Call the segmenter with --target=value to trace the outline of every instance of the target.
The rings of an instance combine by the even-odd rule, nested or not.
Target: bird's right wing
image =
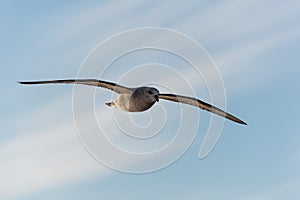
[[[112,90],[113,91],[120,94],[121,93],[130,93],[131,91],[131,89],[117,84],[115,83],[99,80],[93,79],[67,79],[65,80],[55,80],[37,81],[22,81],[18,83],[23,84],[64,84],[79,84],[92,86],[101,87]]]

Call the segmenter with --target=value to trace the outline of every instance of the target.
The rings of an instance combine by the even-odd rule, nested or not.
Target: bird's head
[[[148,99],[153,102],[158,102],[159,100],[159,92],[156,88],[150,87],[146,87],[144,91],[144,94],[147,98]]]

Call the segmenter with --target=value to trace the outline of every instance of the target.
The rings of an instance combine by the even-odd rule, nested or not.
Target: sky
[[[10,200],[91,199],[200,199],[232,199],[253,200],[300,199],[300,128],[298,114],[300,110],[300,67],[300,28],[299,15],[300,3],[296,1],[174,1],[32,1],[0,1],[1,85],[0,184],[0,199]],[[200,44],[206,51],[204,58],[211,58],[222,80],[226,99],[226,110],[247,122],[247,127],[225,120],[220,137],[213,149],[205,158],[199,159],[198,153],[213,116],[208,113],[194,108],[161,101],[147,112],[138,114],[127,114],[103,105],[114,97],[110,91],[85,87],[76,87],[61,85],[27,87],[17,84],[21,80],[37,80],[71,78],[78,77],[83,65],[92,78],[99,78],[103,66],[98,65],[101,59],[131,44],[126,40],[122,45],[106,48],[103,55],[91,56],[92,50],[108,39],[122,32],[146,27],[156,27],[182,33]],[[145,84],[157,86],[161,91],[192,95],[209,102],[213,101],[211,94],[217,91],[222,100],[222,95],[215,84],[219,81],[211,77],[197,78],[189,65],[181,59],[167,52],[148,49],[126,55],[112,63],[102,77],[107,80],[134,86]],[[81,134],[98,134],[102,132],[115,144],[131,152],[143,152],[154,151],[162,147],[177,136],[182,140],[168,152],[153,160],[131,161],[119,159],[117,164],[125,168],[136,169],[155,165],[186,145],[185,151],[171,164],[151,172],[135,174],[118,171],[100,163],[84,144]],[[119,134],[120,130],[132,134],[130,127],[123,119],[130,119],[137,123],[136,128],[145,139],[136,141],[131,136]],[[94,140],[95,150],[111,158],[120,158],[108,151]],[[185,130],[188,139],[174,132],[188,118]],[[93,111],[85,104],[96,99]],[[179,42],[170,38],[166,42],[180,46]],[[92,124],[95,120],[101,124],[101,130]],[[217,99],[215,104],[223,108],[222,102]],[[74,100],[76,90],[79,96]]]

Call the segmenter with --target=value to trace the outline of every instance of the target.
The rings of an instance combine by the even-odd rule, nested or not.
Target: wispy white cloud
[[[269,51],[275,48],[280,48],[282,45],[287,44],[299,39],[300,31],[299,27],[297,27],[275,33],[269,36],[262,37],[258,39],[252,40],[239,44],[232,48],[229,48],[227,52],[222,52],[214,57],[215,61],[222,71],[222,74],[225,80],[231,79],[237,75],[238,73],[242,75],[244,73],[239,73],[246,70],[248,72],[247,75],[248,77],[261,78],[260,76],[252,76],[259,70],[261,73],[266,75],[268,71],[272,71],[273,66],[265,66],[262,68],[261,66],[253,65],[249,68],[249,66],[244,64],[244,62],[251,62],[251,60],[257,60],[257,57],[264,58],[260,55],[268,55]],[[252,78],[251,83],[252,87],[256,87],[263,80],[253,80]],[[235,86],[236,92],[244,86],[240,84]],[[248,81],[246,84],[250,84]],[[270,81],[270,79],[267,80]]]
[[[178,8],[181,12],[172,13],[169,18],[175,18],[190,10],[192,12],[168,25],[170,28],[174,28],[193,36],[211,46],[219,45],[218,51],[213,54],[213,58],[222,72],[222,75],[225,80],[244,70],[240,62],[246,58],[251,59],[273,47],[288,41],[289,39],[296,38],[299,31],[297,28],[281,29],[290,18],[293,17],[299,5],[287,4],[271,4],[268,7],[262,6],[260,1],[242,2],[237,3],[233,1],[229,2],[223,2],[205,5],[206,9],[199,12],[194,11],[192,6],[200,6],[192,4],[184,5],[179,2],[175,2],[171,9]],[[162,2],[158,7],[148,2],[140,3],[137,1],[131,1],[124,4],[121,2],[115,2],[93,7],[94,8],[86,7],[79,11],[72,11],[67,15],[61,14],[63,19],[57,26],[57,32],[54,37],[56,42],[61,43],[74,40],[89,35],[89,41],[96,41],[100,42],[107,37],[120,31],[137,26],[150,25],[163,26],[168,21],[168,17],[161,17],[162,13],[166,12],[171,8],[168,3]],[[144,10],[142,18],[132,16],[134,14],[128,15],[128,11],[140,15],[139,9]],[[115,22],[113,25],[107,25],[108,19]],[[270,13],[278,13],[270,18]],[[131,22],[123,24],[123,20]],[[84,39],[83,44],[88,42]],[[235,87],[241,86],[239,83]],[[270,34],[270,30],[275,30],[271,33]],[[126,41],[124,41],[124,46],[126,45]],[[92,33],[97,33],[97,35],[91,34]],[[194,27],[200,27],[195,29]]]
[[[1,163],[0,168],[1,179],[0,199],[12,199],[40,192],[44,190],[50,189],[82,180],[86,179],[92,176],[103,176],[110,171],[90,157],[81,144],[77,136],[71,114],[60,123],[52,112],[54,110],[63,110],[65,104],[70,103],[69,98],[58,98],[51,102],[41,109],[22,116],[15,116],[20,128],[18,136],[8,139],[1,143],[0,150]],[[34,121],[40,123],[47,121],[43,126],[34,126],[28,127],[28,125],[22,124],[23,121],[32,122]]]

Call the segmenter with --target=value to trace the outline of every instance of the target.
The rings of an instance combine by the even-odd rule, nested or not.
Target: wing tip
[[[242,121],[241,122],[240,124],[245,125],[247,126],[248,124],[246,122]]]
[[[19,81],[16,83],[23,84],[30,84],[30,82],[20,81]]]
[[[28,85],[37,84],[41,84],[44,82],[38,81],[19,81],[18,83],[24,85]]]
[[[248,126],[246,125],[249,125],[245,122],[239,119],[236,119],[232,121],[236,121],[234,122],[244,125]]]
[[[249,125],[247,123],[236,117],[230,114],[226,113],[225,118],[229,119],[230,120],[239,124],[245,125]]]

